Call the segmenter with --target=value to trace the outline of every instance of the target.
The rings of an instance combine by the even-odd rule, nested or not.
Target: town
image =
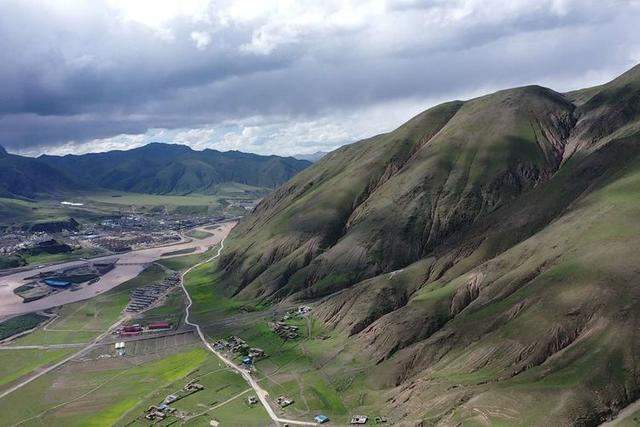
[[[142,214],[114,214],[96,221],[80,222],[72,218],[61,220],[41,222],[28,225],[6,226],[0,236],[0,270],[24,267],[32,265],[44,265],[49,263],[114,254],[183,242],[190,237],[183,234],[187,230],[224,220],[226,216],[216,215],[184,214],[169,214],[158,212],[146,212]]]

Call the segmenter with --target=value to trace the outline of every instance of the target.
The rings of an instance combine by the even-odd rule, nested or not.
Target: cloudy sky
[[[193,147],[281,154],[307,153],[328,149],[394,128],[428,106],[451,99],[464,99],[506,87],[536,83],[562,91],[602,83],[640,62],[640,0],[371,0],[367,1],[245,0],[0,0],[0,143],[10,151],[30,155],[45,153],[75,153],[131,148],[153,141],[184,143]]]

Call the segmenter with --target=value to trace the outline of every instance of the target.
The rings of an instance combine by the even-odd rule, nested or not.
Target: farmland
[[[27,425],[39,425],[44,422],[48,425],[57,426],[83,426],[87,425],[110,426],[117,422],[123,415],[136,407],[139,403],[141,397],[151,396],[158,390],[169,386],[200,366],[208,356],[204,350],[197,348],[187,348],[173,354],[156,358],[151,358],[137,363],[122,359],[116,362],[109,360],[90,360],[73,362],[38,379],[0,401],[0,409],[6,416],[3,421],[10,424],[23,422]]]
[[[46,346],[64,344],[86,344],[94,339],[116,321],[127,302],[129,290],[141,285],[161,279],[165,273],[160,267],[152,265],[140,275],[109,292],[89,300],[62,306],[55,314],[56,318],[45,326],[37,329],[33,332],[17,339],[10,343],[11,346]],[[67,348],[42,351],[38,349],[18,350],[1,350],[0,355],[0,360],[6,368],[11,370],[2,374],[0,385],[8,384],[28,374],[36,369],[52,364],[79,350],[79,348]]]
[[[174,407],[183,413],[186,425],[208,425],[211,419],[225,424],[233,420],[244,425],[264,426],[271,422],[263,407],[246,403],[251,390],[239,374],[225,366],[217,357],[206,351],[193,331],[180,326],[184,308],[184,295],[176,290],[170,293],[163,304],[140,314],[139,321],[148,322],[169,318],[178,328],[159,335],[142,336],[126,341],[126,355],[119,358],[113,350],[113,338],[108,336],[87,350],[76,355],[71,360],[28,383],[0,400],[0,412],[10,415],[2,420],[8,424],[66,426],[149,425],[142,419],[147,406],[161,402],[165,396],[180,389],[189,381],[198,381],[204,389],[175,403]],[[106,293],[85,301],[66,305],[55,311],[55,319],[30,334],[12,342],[13,349],[5,349],[0,352],[0,378],[0,390],[7,388],[37,369],[41,369],[75,353],[117,321],[126,305],[131,290],[162,279],[171,272],[159,264],[152,264],[135,278]],[[173,263],[176,268],[184,268],[203,259],[201,254],[174,258]],[[20,346],[54,346],[49,349],[16,349]],[[61,345],[69,346],[65,348],[55,348]]]
[[[32,313],[15,317],[1,323],[0,324],[0,341],[14,335],[34,328],[45,320],[47,319],[47,317],[36,313]]]

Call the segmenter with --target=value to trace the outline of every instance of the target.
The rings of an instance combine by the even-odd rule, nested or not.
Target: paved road
[[[5,276],[0,277],[0,318],[43,310],[87,299],[103,293],[135,277],[149,264],[162,258],[162,254],[189,248],[196,248],[195,253],[204,252],[210,247],[217,245],[220,241],[226,237],[235,224],[234,222],[220,223],[220,229],[206,231],[212,235],[204,239],[194,239],[177,244],[133,251],[122,254],[93,258],[89,261],[79,260],[53,265],[40,269],[34,268]],[[26,283],[25,279],[41,272],[52,271],[85,264],[86,263],[113,260],[117,257],[118,261],[115,268],[100,278],[99,282],[89,285],[82,285],[75,291],[63,290],[32,302],[24,303],[22,299],[12,291],[17,287]]]
[[[268,398],[268,392],[262,388],[252,376],[246,371],[238,366],[221,353],[214,349],[205,336],[199,324],[190,320],[190,310],[193,304],[191,297],[184,284],[184,279],[187,274],[194,269],[220,256],[224,246],[224,238],[220,243],[220,247],[216,255],[209,259],[195,265],[186,270],[180,277],[180,284],[188,300],[188,304],[186,308],[185,323],[194,327],[206,348],[220,359],[229,367],[239,373],[251,387],[270,417],[277,426],[280,426],[282,422],[286,424],[314,426],[318,424],[312,422],[292,420],[278,417],[269,403]]]

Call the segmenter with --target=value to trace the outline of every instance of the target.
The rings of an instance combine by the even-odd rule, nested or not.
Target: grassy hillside
[[[0,146],[0,197],[9,198],[31,198],[43,193],[53,194],[78,189],[83,189],[87,187],[70,179],[65,174],[37,159],[18,156],[9,154]]]
[[[424,112],[392,132],[342,148],[329,154],[270,195],[233,230],[216,273],[216,287],[227,295],[259,303],[324,298],[314,316],[346,341],[335,349],[340,356],[321,364],[338,378],[349,374],[338,362],[362,351],[368,358],[357,363],[366,375],[357,379],[360,388],[383,398],[385,411],[400,420],[427,420],[435,424],[494,425],[595,425],[640,396],[636,338],[640,297],[637,273],[640,231],[636,224],[640,207],[640,70],[638,66],[609,84],[566,94],[535,86],[507,90],[468,101],[443,104]]]

